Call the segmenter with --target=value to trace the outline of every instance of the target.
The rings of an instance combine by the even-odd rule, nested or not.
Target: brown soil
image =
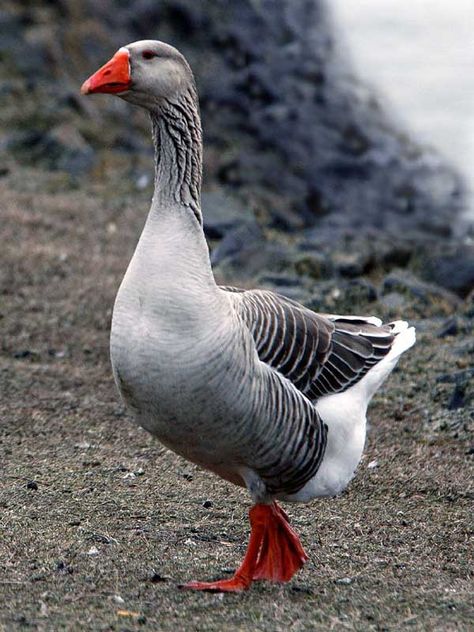
[[[121,177],[104,187],[98,178],[76,189],[66,177],[14,168],[0,188],[2,223],[0,318],[2,327],[0,429],[1,460],[0,481],[0,629],[75,630],[470,630],[473,622],[472,550],[469,546],[469,522],[472,517],[472,472],[468,464],[467,425],[470,414],[466,407],[448,411],[453,384],[436,382],[438,375],[466,369],[473,342],[468,332],[452,338],[436,338],[433,321],[420,321],[418,343],[373,402],[367,449],[355,480],[341,497],[287,508],[311,559],[289,585],[255,584],[245,595],[194,594],[177,589],[180,583],[192,579],[212,579],[229,573],[240,561],[248,535],[246,494],[174,456],[133,423],[120,405],[112,380],[108,357],[108,329],[113,299],[142,225],[149,194],[128,191],[125,164],[113,165]]]

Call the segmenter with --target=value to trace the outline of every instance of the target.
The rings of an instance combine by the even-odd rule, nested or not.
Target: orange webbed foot
[[[184,585],[184,589],[214,592],[240,592],[246,590],[254,580],[267,580],[277,582],[288,582],[303,565],[308,558],[295,531],[291,528],[287,514],[274,501],[271,505],[257,504],[250,510],[251,533],[249,543],[245,557],[241,565],[232,578],[211,582],[202,582],[194,581]]]
[[[182,586],[183,589],[188,590],[197,590],[211,592],[241,592],[247,589],[252,581],[245,580],[236,576],[232,577],[233,578],[210,582],[192,581]]]

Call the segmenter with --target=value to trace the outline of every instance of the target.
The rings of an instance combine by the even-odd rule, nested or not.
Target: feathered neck
[[[155,201],[161,205],[172,204],[178,204],[191,210],[198,222],[202,226],[202,219],[200,199],[201,195],[202,163],[202,134],[197,94],[193,85],[188,90],[178,98],[164,100],[160,105],[159,109],[150,113],[155,154]]]

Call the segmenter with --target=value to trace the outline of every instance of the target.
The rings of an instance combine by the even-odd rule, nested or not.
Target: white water
[[[365,82],[375,87],[384,105],[409,133],[422,144],[432,146],[462,174],[471,192],[469,215],[474,220],[474,0],[329,0],[328,4],[332,10],[334,21],[340,31],[340,45],[349,51],[355,72]]]

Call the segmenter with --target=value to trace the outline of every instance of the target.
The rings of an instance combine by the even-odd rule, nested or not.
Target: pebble
[[[93,546],[87,551],[87,555],[92,556],[97,556],[101,553],[100,552],[97,547]]]
[[[448,410],[456,410],[464,408],[465,404],[466,384],[465,382],[457,382],[452,393],[447,406]]]
[[[151,179],[149,175],[147,174],[142,174],[136,179],[135,184],[137,189],[139,190],[143,190],[147,188],[147,187],[150,183]]]
[[[152,583],[159,583],[168,581],[170,578],[161,574],[155,570],[153,568],[147,575],[146,580]]]
[[[458,319],[454,316],[444,321],[444,322],[440,328],[437,333],[437,338],[443,338],[449,336],[456,336],[459,332],[459,326]]]

